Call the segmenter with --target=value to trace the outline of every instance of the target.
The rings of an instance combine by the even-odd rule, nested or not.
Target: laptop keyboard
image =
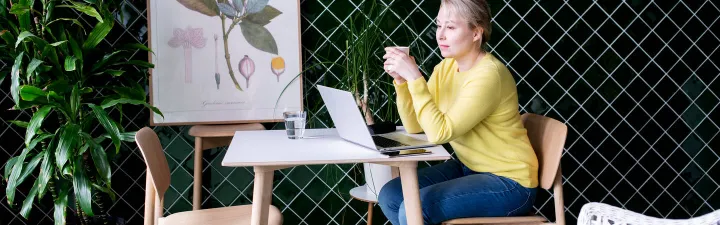
[[[397,141],[380,136],[372,136],[374,142],[377,146],[385,148],[394,147],[407,146],[407,145]]]

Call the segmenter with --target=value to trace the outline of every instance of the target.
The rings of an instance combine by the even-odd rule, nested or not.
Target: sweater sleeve
[[[421,78],[408,82],[408,92],[412,100],[414,110],[417,116],[417,121],[424,131],[430,141],[437,144],[447,143],[464,134],[474,127],[496,109],[500,101],[500,83],[499,74],[494,70],[485,70],[476,74],[469,74],[467,79],[459,86],[453,87],[458,89],[457,97],[451,105],[448,111],[444,113],[440,111],[433,100],[433,96],[426,83],[425,79]]]
[[[412,98],[409,91],[407,82],[400,84],[398,84],[393,81],[395,87],[397,98],[397,106],[399,115],[402,123],[407,133],[420,133],[424,131],[418,121],[415,110]],[[427,89],[431,92],[436,89],[435,85],[436,81],[439,71],[440,66],[436,66],[433,71],[433,73],[430,77],[427,83]]]

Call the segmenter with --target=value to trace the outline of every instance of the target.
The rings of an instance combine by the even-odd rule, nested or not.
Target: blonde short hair
[[[481,48],[485,46],[490,39],[492,29],[491,20],[491,14],[490,9],[486,0],[441,0],[441,7],[453,14],[457,14],[460,17],[466,19],[470,28],[481,28],[483,31],[482,36],[483,34],[482,40],[480,44]]]

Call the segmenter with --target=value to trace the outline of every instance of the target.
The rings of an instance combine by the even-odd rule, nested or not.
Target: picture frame
[[[150,104],[160,109],[164,117],[151,111],[150,122],[151,126],[166,125],[232,124],[271,122],[282,122],[284,111],[303,110],[302,55],[300,1],[268,0],[147,0],[148,33],[149,61],[156,66],[150,71],[148,92]]]

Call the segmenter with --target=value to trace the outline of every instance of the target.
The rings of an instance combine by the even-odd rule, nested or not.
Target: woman
[[[515,81],[508,69],[492,54],[483,50],[490,36],[491,29],[489,8],[485,0],[442,0],[437,19],[436,38],[442,55],[445,59],[438,64],[426,83],[413,58],[394,48],[386,48],[385,71],[393,77],[396,90],[399,114],[406,130],[410,133],[424,132],[430,141],[439,144],[449,143],[455,151],[457,159],[418,171],[422,212],[425,224],[437,224],[451,219],[470,217],[493,217],[527,215],[532,208],[538,183],[538,161],[521,120],[518,109],[518,99]],[[393,224],[407,224],[400,181],[398,177],[386,184],[379,193],[379,204],[384,213]]]

